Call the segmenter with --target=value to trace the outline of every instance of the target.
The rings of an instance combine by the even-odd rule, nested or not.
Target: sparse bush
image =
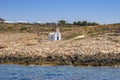
[[[25,27],[21,27],[19,30],[23,31],[28,29]]]

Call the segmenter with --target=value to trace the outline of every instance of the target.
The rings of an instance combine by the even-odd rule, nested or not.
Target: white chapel
[[[57,27],[56,32],[50,32],[48,36],[48,40],[50,41],[54,41],[61,40],[61,34],[59,30],[59,27],[58,29]]]

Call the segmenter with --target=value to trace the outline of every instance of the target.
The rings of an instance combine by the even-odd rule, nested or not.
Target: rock
[[[114,41],[107,40],[106,36],[102,37],[99,37],[99,39],[90,38],[86,38],[81,40],[73,40],[55,41],[51,42],[43,41],[42,40],[40,44],[35,38],[35,37],[39,37],[38,36],[32,33],[30,34],[24,33],[26,34],[20,34],[16,33],[18,34],[9,34],[10,38],[7,38],[8,34],[3,34],[6,35],[6,38],[4,38],[0,36],[1,41],[0,44],[2,44],[6,42],[10,44],[6,44],[7,47],[1,46],[0,47],[0,63],[7,63],[7,62],[32,64],[56,64],[63,65],[67,64],[72,65],[96,65],[94,66],[101,65],[115,65],[120,64],[120,43],[112,42]],[[34,35],[32,38],[31,35]],[[15,40],[13,39],[14,37],[15,39]]]

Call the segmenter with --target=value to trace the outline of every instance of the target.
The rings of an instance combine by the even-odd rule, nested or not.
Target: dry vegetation
[[[108,25],[100,26],[88,26],[84,27],[78,26],[50,26],[23,24],[0,24],[0,63],[10,63],[29,64],[38,64],[43,65],[41,64],[61,65],[67,64],[72,65],[91,65],[95,66],[110,65],[120,65],[120,33],[110,32],[108,30],[104,30],[104,29],[111,28],[116,28],[116,29],[120,27],[119,25],[115,26]],[[56,27],[59,27],[62,34],[63,40],[61,41],[55,41],[51,42],[47,41],[47,36],[49,32],[54,31]],[[71,39],[82,34],[86,35],[86,38],[84,39],[73,40]]]

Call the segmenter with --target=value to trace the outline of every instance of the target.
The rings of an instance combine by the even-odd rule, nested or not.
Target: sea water
[[[36,66],[32,65],[30,66],[14,65],[0,64],[0,80],[120,80],[120,67],[82,67],[66,66]]]

